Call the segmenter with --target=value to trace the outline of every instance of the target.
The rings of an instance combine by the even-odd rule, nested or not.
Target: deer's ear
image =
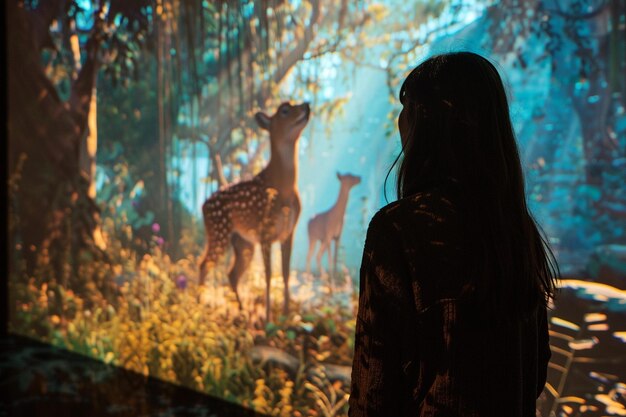
[[[341,175],[338,170],[336,173],[338,179],[341,180],[342,176]]]
[[[262,129],[269,130],[271,118],[262,112],[257,112],[255,115],[255,119],[257,123]]]

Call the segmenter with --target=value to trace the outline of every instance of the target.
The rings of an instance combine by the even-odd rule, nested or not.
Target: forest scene
[[[429,55],[458,50],[474,50],[493,61],[505,80],[526,177],[528,203],[554,250],[562,273],[561,289],[550,312],[551,358],[547,385],[536,406],[541,417],[626,415],[626,0],[134,0],[8,0],[4,6],[7,14],[9,254],[9,330],[109,363],[215,396],[271,416],[347,416],[361,258],[367,226],[374,213],[395,198],[393,181],[383,190],[384,177],[401,147],[397,126],[399,86],[407,73]],[[206,250],[207,239],[217,243]]]

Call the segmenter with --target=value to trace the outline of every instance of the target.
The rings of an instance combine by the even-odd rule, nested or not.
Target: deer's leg
[[[309,237],[309,247],[306,260],[306,274],[310,273],[310,261],[315,249],[316,241],[313,237]]]
[[[228,275],[230,285],[235,294],[240,310],[243,308],[238,294],[238,281],[243,274],[248,268],[253,256],[254,245],[243,238],[237,233],[232,234],[231,241],[234,251],[235,260],[233,266]]]
[[[321,276],[323,271],[321,263],[322,254],[323,254],[324,241],[320,241],[320,244],[317,249],[316,257],[316,261],[318,272]]]
[[[200,264],[199,279],[199,283],[201,291],[198,295],[198,301],[202,300],[202,295],[204,291],[203,287],[205,283],[207,275],[210,273],[209,283],[213,286],[213,292],[212,297],[214,300],[216,292],[216,266],[218,257],[218,253],[216,250],[215,245],[209,245],[210,239],[207,239],[206,247]]]
[[[205,248],[199,267],[199,284],[204,285],[209,270],[214,270],[220,255],[224,253],[224,243],[213,239],[207,238],[207,242]]]
[[[327,250],[328,244],[329,246],[329,241],[325,240],[322,240],[317,253],[316,257],[318,268],[321,277],[324,271],[322,264],[322,258],[324,254]]]
[[[329,287],[330,294],[334,293],[333,292],[333,276],[334,272],[333,267],[332,244],[334,239],[331,239],[328,244],[326,248],[327,252],[328,265],[329,271],[328,275]]]
[[[214,270],[217,262],[225,252],[232,229],[232,225],[229,217],[225,215],[222,205],[219,201],[209,199],[203,206],[203,215],[205,230],[205,237],[206,241],[205,250],[200,263],[199,274],[199,281],[200,285],[204,284],[207,273],[210,269]]]
[[[289,290],[290,260],[293,240],[293,232],[285,240],[281,245],[281,251],[282,271],[284,283],[284,299],[283,314],[287,317],[289,310],[289,301],[290,297]]]
[[[333,273],[336,274],[338,262],[338,255],[340,238],[339,236],[333,239],[334,245],[333,267]]]
[[[328,275],[332,276],[335,271],[333,268],[333,250],[332,252],[334,239],[333,239],[329,242],[328,243],[328,248],[327,246],[326,250],[328,253]]]
[[[204,285],[205,280],[209,265],[209,245],[207,244],[206,243],[204,252],[202,256],[202,259],[199,265],[199,285]]]
[[[262,254],[265,271],[266,283],[266,323],[269,323],[270,317],[270,293],[271,271],[271,241],[262,241],[261,246]]]

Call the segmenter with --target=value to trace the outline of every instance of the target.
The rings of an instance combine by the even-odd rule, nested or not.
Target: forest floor
[[[271,321],[265,321],[265,281],[262,264],[257,256],[239,284],[239,293],[243,309],[239,309],[223,269],[213,271],[202,288],[196,284],[197,258],[192,255],[173,261],[155,244],[148,253],[141,256],[131,250],[113,245],[107,250],[112,259],[108,262],[86,262],[77,269],[82,281],[64,286],[53,280],[45,280],[46,268],[41,269],[36,277],[20,278],[15,274],[10,278],[11,331],[146,376],[169,382],[237,404],[268,416],[347,416],[359,286],[346,268],[335,274],[332,294],[328,275],[310,274],[295,270],[291,273],[289,315],[282,315],[284,285],[278,262],[273,265],[270,286]],[[563,287],[550,314],[550,327],[553,352],[547,386],[537,406],[547,416],[556,404],[558,409],[585,410],[582,415],[622,415],[626,410],[626,312],[624,291],[606,285],[576,280],[563,280]]]

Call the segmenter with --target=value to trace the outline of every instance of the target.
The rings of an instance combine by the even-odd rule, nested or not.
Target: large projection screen
[[[494,62],[505,79],[526,176],[528,203],[555,251],[564,278],[550,317],[552,355],[546,388],[537,402],[539,416],[626,415],[626,2],[622,0],[263,0],[204,1],[196,0],[7,0],[9,164],[9,330],[274,416],[347,416],[361,255],[367,226],[372,215],[394,197],[393,175],[384,194],[383,180],[400,147],[396,125],[399,84],[413,67],[432,54],[461,50],[478,52]],[[205,255],[206,235],[212,235],[222,253]]]

